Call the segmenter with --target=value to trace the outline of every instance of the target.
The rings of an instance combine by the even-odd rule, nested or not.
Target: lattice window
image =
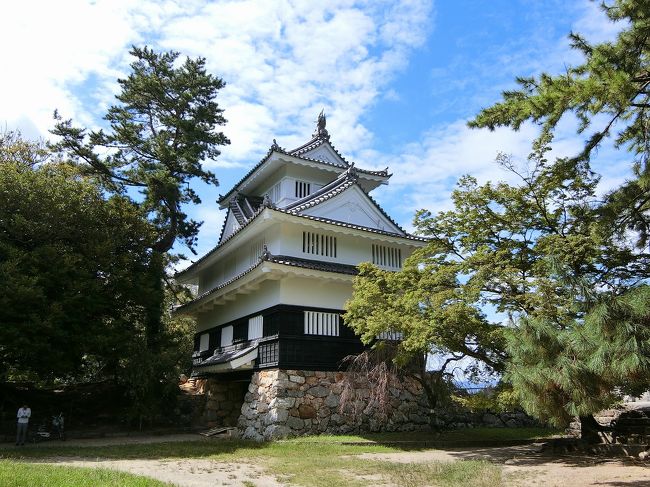
[[[259,350],[259,361],[260,365],[272,363],[277,363],[279,358],[278,342],[274,342],[272,343],[264,344],[260,345]]]
[[[223,328],[222,327],[221,340],[221,346],[224,347],[232,344],[233,340],[233,327],[234,326],[230,325]]]
[[[310,335],[339,336],[339,314],[333,313],[309,311],[304,311],[304,333]]]
[[[402,267],[402,260],[401,249],[382,245],[372,244],[372,263],[380,266],[398,269]]]
[[[263,316],[259,315],[248,319],[248,340],[251,340],[263,337]]]
[[[302,237],[302,249],[303,253],[311,254],[329,257],[337,257],[337,241],[336,237],[312,232],[303,232]]]
[[[311,184],[307,182],[296,180],[295,183],[295,197],[300,198],[307,196],[311,193]]]

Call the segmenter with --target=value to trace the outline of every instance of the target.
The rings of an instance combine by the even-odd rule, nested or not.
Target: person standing
[[[17,416],[17,428],[16,445],[24,445],[26,437],[28,426],[29,420],[31,416],[31,410],[27,404],[26,404],[18,409]]]

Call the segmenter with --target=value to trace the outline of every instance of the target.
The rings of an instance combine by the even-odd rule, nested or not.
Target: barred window
[[[311,193],[311,184],[307,182],[295,180],[295,197],[300,198],[307,196]]]
[[[394,341],[399,341],[403,339],[403,335],[402,332],[390,331],[386,331],[381,333],[376,337],[381,340]]]
[[[401,249],[382,245],[372,244],[372,263],[380,266],[398,269],[402,267],[402,262]]]
[[[310,335],[339,336],[339,313],[333,313],[309,311],[304,311],[304,333]]]
[[[329,257],[337,257],[337,241],[336,237],[312,232],[303,232],[302,237],[302,249],[303,253],[318,255]]]
[[[251,340],[263,337],[263,316],[259,315],[248,319],[248,340]]]

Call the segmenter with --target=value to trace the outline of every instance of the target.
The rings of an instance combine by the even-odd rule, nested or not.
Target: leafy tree
[[[216,158],[219,154],[218,146],[230,143],[224,134],[215,130],[217,126],[224,125],[226,121],[215,99],[219,90],[224,86],[223,80],[206,72],[204,58],[190,59],[176,67],[179,53],[171,52],[159,54],[147,48],[133,47],[130,53],[137,59],[131,64],[132,72],[126,79],[117,80],[123,90],[116,97],[120,104],[111,106],[105,118],[111,129],[94,131],[73,127],[71,120],[63,120],[56,114],[57,123],[52,133],[62,138],[54,147],[71,157],[83,167],[86,172],[97,177],[109,191],[124,194],[129,189],[136,189],[142,197],[138,204],[148,214],[157,231],[156,239],[149,244],[157,252],[169,252],[177,238],[181,239],[189,248],[193,248],[200,223],[189,218],[183,211],[183,205],[189,203],[198,204],[202,201],[189,184],[195,177],[209,184],[218,184],[215,175],[200,165],[205,158]]]
[[[621,29],[615,41],[591,44],[580,33],[570,33],[571,47],[583,55],[584,63],[566,68],[561,75],[542,74],[538,76],[516,78],[520,89],[504,91],[503,100],[483,110],[468,124],[472,127],[486,127],[492,130],[502,125],[518,130],[525,121],[534,122],[541,127],[540,139],[553,133],[561,120],[572,114],[578,121],[578,134],[593,132],[586,137],[583,150],[572,159],[573,163],[588,162],[593,154],[606,139],[612,139],[616,147],[630,152],[635,177],[608,195],[608,203],[600,209],[607,226],[613,225],[621,235],[627,228],[635,231],[641,248],[646,245],[650,229],[650,168],[648,156],[650,152],[649,124],[650,94],[650,0],[617,0],[601,3],[601,8],[610,20],[621,24]]]
[[[186,204],[198,204],[202,201],[189,184],[195,177],[209,184],[218,184],[215,175],[202,167],[202,160],[219,156],[218,146],[230,143],[223,133],[216,130],[227,121],[215,100],[219,90],[224,86],[223,80],[207,73],[204,58],[187,59],[181,64],[177,64],[179,52],[156,53],[150,49],[133,47],[130,53],[137,59],[131,64],[132,72],[126,79],[117,80],[123,90],[116,97],[119,104],[111,106],[104,118],[108,123],[108,130],[89,131],[73,126],[71,120],[63,120],[55,113],[57,122],[52,133],[60,137],[60,141],[52,147],[70,158],[82,168],[85,174],[93,175],[109,193],[129,197],[147,216],[155,231],[147,244],[152,251],[150,262],[152,280],[147,285],[156,292],[148,304],[147,345],[154,352],[160,347],[159,340],[162,324],[164,292],[161,276],[169,252],[177,240],[183,242],[192,252],[200,224],[188,217],[184,210]],[[137,192],[139,197],[131,198]]]
[[[418,232],[429,237],[431,242],[408,259],[400,273],[389,273],[365,264],[354,286],[354,296],[348,305],[347,322],[370,344],[380,332],[390,329],[402,332],[405,338],[398,346],[397,363],[405,363],[415,355],[435,351],[451,358],[472,356],[496,371],[504,372],[529,412],[556,425],[565,424],[572,415],[583,416],[587,435],[593,412],[609,404],[621,393],[649,386],[648,335],[641,319],[648,290],[638,282],[648,276],[649,255],[621,242],[615,235],[601,231],[596,188],[598,180],[587,164],[564,159],[550,163],[546,158],[550,142],[549,135],[537,142],[526,166],[520,169],[507,156],[500,156],[499,163],[519,178],[519,184],[487,183],[481,186],[470,176],[462,177],[452,195],[453,209],[435,215],[421,210],[414,221]],[[507,318],[503,324],[485,314],[490,308]]]
[[[3,139],[4,145],[0,153],[0,280],[4,283],[0,292],[0,362],[3,375],[48,382],[92,375],[92,369],[101,369],[103,374],[115,373],[124,348],[130,339],[148,294],[150,252],[145,243],[152,238],[153,229],[136,206],[120,195],[105,199],[100,189],[92,181],[82,177],[74,166],[56,161],[34,166],[33,160],[13,157],[18,149],[28,148],[30,144],[12,135]],[[40,153],[42,147],[34,145],[25,153]]]
[[[544,74],[535,77],[517,78],[520,89],[504,92],[502,101],[481,111],[469,126],[494,128],[506,125],[517,130],[526,120],[540,125],[540,140],[549,139],[563,118],[574,116],[578,121],[578,133],[593,132],[585,138],[583,150],[570,159],[557,162],[558,166],[588,167],[592,155],[606,139],[611,138],[616,148],[630,152],[634,177],[606,195],[604,202],[592,202],[584,217],[590,233],[584,233],[584,254],[591,253],[591,270],[579,267],[585,260],[567,258],[566,249],[556,245],[547,248],[547,260],[554,263],[546,272],[566,289],[574,320],[556,320],[554,310],[541,308],[534,314],[520,317],[517,330],[510,335],[508,349],[512,357],[509,376],[530,412],[559,424],[566,422],[571,415],[579,415],[583,421],[583,433],[589,434],[597,426],[590,414],[610,404],[623,392],[636,393],[649,388],[650,337],[647,332],[649,290],[645,283],[648,277],[647,248],[650,225],[650,182],[648,112],[650,105],[650,1],[617,0],[600,6],[612,22],[621,22],[621,30],[614,41],[591,45],[581,34],[571,33],[572,47],[583,55],[584,62],[556,76]],[[568,175],[563,185],[575,184],[573,177]],[[638,251],[630,250],[630,241],[637,245]]]
[[[139,206],[122,195],[107,196],[94,178],[83,175],[78,166],[54,159],[43,144],[23,140],[19,134],[10,132],[0,136],[0,282],[0,380],[22,380],[41,385],[70,384],[108,380],[123,387],[129,408],[128,417],[141,423],[173,409],[178,375],[188,370],[193,323],[183,318],[172,318],[168,312],[163,313],[155,351],[149,345],[147,322],[152,300],[157,306],[159,282],[163,280],[163,267],[151,265],[153,254],[149,244],[155,239],[156,229]],[[169,310],[171,292],[167,291],[163,308]]]

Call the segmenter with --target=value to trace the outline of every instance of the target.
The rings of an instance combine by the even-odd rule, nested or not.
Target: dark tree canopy
[[[133,338],[134,324],[141,320],[142,310],[149,296],[146,275],[155,270],[150,267],[150,252],[146,245],[154,230],[137,207],[123,197],[115,196],[105,200],[99,188],[79,175],[76,167],[63,163],[49,163],[37,166],[1,158],[0,163],[0,280],[3,284],[0,291],[0,363],[4,374],[47,381],[83,376],[87,367],[115,368],[125,343]]]
[[[202,161],[219,156],[218,146],[230,143],[224,134],[215,130],[226,122],[218,105],[215,101],[218,92],[224,85],[223,80],[206,72],[205,59],[187,59],[181,64],[177,64],[179,53],[171,52],[159,54],[147,48],[134,48],[129,52],[137,59],[131,64],[132,72],[126,79],[118,80],[122,90],[116,97],[119,103],[110,107],[105,117],[109,125],[109,130],[90,131],[73,126],[70,120],[63,120],[59,117],[53,133],[61,138],[55,147],[81,164],[87,173],[95,175],[109,191],[125,195],[129,189],[137,189],[142,196],[138,203],[148,214],[157,231],[154,240],[149,244],[153,250],[164,252],[170,250],[177,238],[183,241],[189,248],[193,248],[200,223],[189,218],[182,209],[186,203],[199,204],[201,199],[189,184],[195,177],[209,184],[218,184],[215,174],[202,168]]]

